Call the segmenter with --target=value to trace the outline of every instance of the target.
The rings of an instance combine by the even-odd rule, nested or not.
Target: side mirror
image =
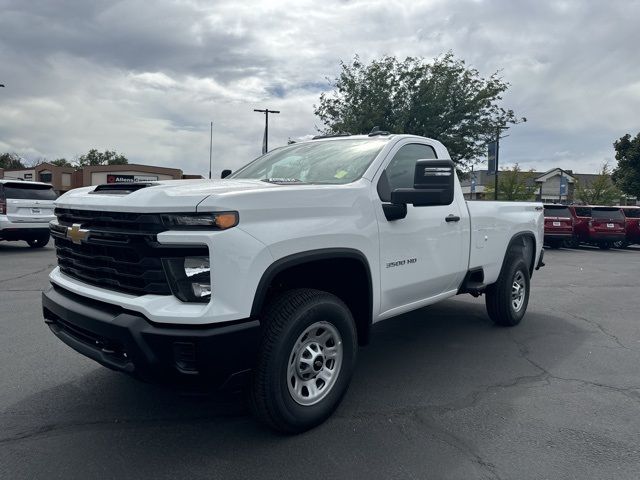
[[[221,172],[221,177],[219,178],[223,179],[229,176],[232,172],[232,170],[228,169],[226,169]]]
[[[447,205],[452,204],[454,196],[455,173],[455,166],[452,160],[439,160],[425,159],[416,162],[414,177],[414,188],[402,188],[396,189],[391,192],[391,204],[412,204],[417,207],[422,206]]]

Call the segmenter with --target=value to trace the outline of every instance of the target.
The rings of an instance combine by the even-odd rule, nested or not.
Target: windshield
[[[55,200],[57,196],[52,186],[47,185],[29,184],[17,184],[9,183],[4,185],[4,196],[8,199],[19,199],[42,200]]]
[[[545,206],[544,211],[544,217],[571,217],[571,213],[567,207],[551,207]]]
[[[387,139],[351,139],[349,140],[317,141],[295,144],[277,149],[258,158],[228,178],[240,179],[261,179],[275,183],[346,184],[359,179],[386,143]]]
[[[625,219],[620,209],[598,209],[594,208],[592,211],[592,218],[597,219],[623,220]]]

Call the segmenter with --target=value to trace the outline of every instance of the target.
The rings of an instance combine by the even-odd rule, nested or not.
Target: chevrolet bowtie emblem
[[[74,224],[70,227],[67,227],[67,238],[71,239],[73,243],[80,244],[84,241],[88,239],[89,235],[89,230],[81,229],[81,224]]]

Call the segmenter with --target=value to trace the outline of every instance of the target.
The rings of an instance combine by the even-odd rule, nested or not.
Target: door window
[[[391,161],[381,176],[377,188],[381,200],[389,203],[392,190],[399,188],[413,188],[414,184],[415,165],[418,160],[425,159],[436,159],[437,157],[434,149],[430,146],[422,144],[409,144],[400,148]]]

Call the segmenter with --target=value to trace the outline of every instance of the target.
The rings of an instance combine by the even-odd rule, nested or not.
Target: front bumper
[[[113,305],[79,296],[56,285],[42,294],[43,312],[45,321],[56,336],[69,346],[84,355],[111,369],[127,373],[146,381],[157,383],[203,385],[213,389],[222,388],[234,388],[241,385],[254,365],[260,338],[260,325],[258,319],[224,323],[219,326],[200,326],[194,327],[157,325],[152,323],[140,313],[129,311]]]

